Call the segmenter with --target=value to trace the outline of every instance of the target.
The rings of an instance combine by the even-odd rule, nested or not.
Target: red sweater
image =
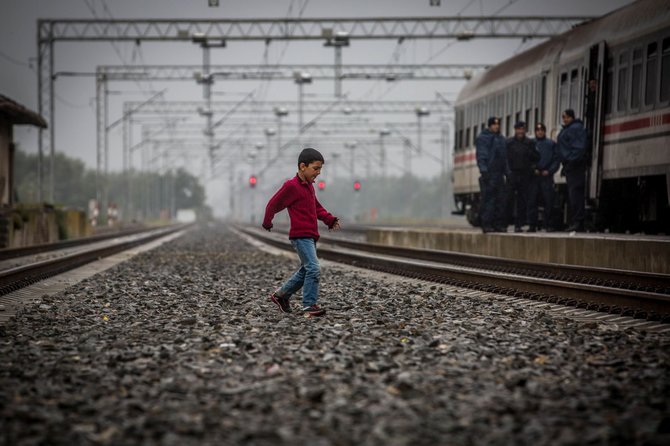
[[[322,220],[330,229],[338,219],[322,207],[317,198],[312,184],[302,180],[297,174],[294,178],[287,180],[273,196],[267,204],[262,227],[268,229],[272,228],[272,221],[275,215],[284,209],[288,209],[290,224],[289,238],[312,238],[318,241],[319,235],[317,224],[317,219]]]

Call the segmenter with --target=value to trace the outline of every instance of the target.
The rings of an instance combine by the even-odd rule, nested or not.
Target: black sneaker
[[[313,304],[315,305],[308,306],[303,308],[303,314],[307,317],[317,317],[325,315],[326,311],[318,306],[319,305]]]
[[[290,307],[289,301],[288,297],[277,296],[276,292],[273,292],[270,297],[270,300],[276,305],[277,305],[281,312],[286,313],[291,313],[292,311]]]

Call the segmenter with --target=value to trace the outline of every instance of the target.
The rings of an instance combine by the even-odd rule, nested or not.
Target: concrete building
[[[0,93],[0,208],[5,208],[13,206],[13,156],[14,152],[13,131],[13,125],[33,125],[42,128],[46,128],[48,123],[37,113],[32,111]]]

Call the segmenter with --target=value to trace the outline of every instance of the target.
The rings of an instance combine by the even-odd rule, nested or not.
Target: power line
[[[25,67],[30,69],[34,71],[34,69],[29,63],[23,62],[1,51],[0,52],[0,57],[1,57],[11,63],[16,65]]]

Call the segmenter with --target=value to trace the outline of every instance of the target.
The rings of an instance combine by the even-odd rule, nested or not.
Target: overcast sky
[[[36,23],[39,18],[251,18],[318,17],[388,17],[478,15],[601,15],[629,3],[631,0],[442,0],[440,7],[431,7],[427,0],[220,0],[220,7],[210,8],[204,0],[0,0],[0,92],[37,111],[36,44]],[[541,40],[495,39],[454,42],[446,39],[397,42],[392,40],[354,41],[343,52],[343,63],[387,64],[392,62],[416,64],[471,63],[494,64],[536,44]],[[202,50],[190,43],[142,43],[139,47],[129,43],[116,43],[116,49],[109,43],[58,42],[55,47],[55,71],[73,71],[92,72],[99,65],[168,64],[201,64]],[[55,124],[57,150],[82,159],[91,167],[95,167],[95,85],[93,79],[60,77],[55,82],[56,103]],[[212,50],[212,64],[313,63],[333,63],[333,50],[319,41],[285,43],[275,40],[269,46],[266,54],[264,42],[229,42],[226,49]],[[364,99],[434,101],[436,91],[453,98],[464,84],[460,81],[407,81],[392,83],[349,80],[342,87],[351,100]],[[201,100],[202,88],[192,81],[182,82],[137,84],[130,82],[110,83],[110,122],[119,119],[123,102],[145,100],[156,90],[167,88],[166,100]],[[214,85],[215,99],[236,100],[253,91],[257,100],[296,100],[297,88],[291,81],[262,82],[258,81],[219,81]],[[430,155],[414,159],[414,173],[433,175],[440,171],[435,159],[441,155],[436,133],[424,136],[425,149]],[[215,208],[224,199],[228,168],[222,167],[207,183],[210,202]],[[332,100],[333,81],[320,81],[306,87],[307,100]],[[30,152],[37,151],[36,129],[17,126],[15,136],[21,149]],[[110,133],[110,169],[121,169],[121,135],[120,127]],[[399,173],[402,166],[402,146],[389,149],[391,172]],[[185,165],[195,172],[201,172],[203,161],[189,154],[171,162]],[[416,122],[416,116],[410,114],[372,117],[373,121]],[[291,175],[292,161],[277,166],[277,178]],[[333,143],[323,147],[327,157],[333,152],[346,152]],[[285,136],[296,127],[296,116],[288,116]],[[236,167],[241,177],[255,169],[251,164]],[[204,124],[204,120],[195,115],[190,121],[193,125]],[[252,140],[264,140],[261,135],[246,135]],[[439,121],[441,116],[431,115],[428,120]],[[314,117],[306,114],[305,121]]]

